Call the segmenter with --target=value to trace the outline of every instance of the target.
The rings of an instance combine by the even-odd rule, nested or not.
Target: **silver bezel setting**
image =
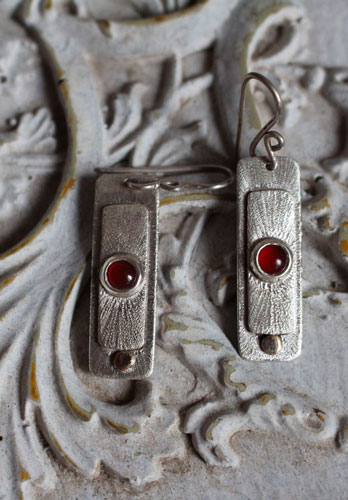
[[[100,271],[99,277],[101,283],[107,292],[114,296],[121,297],[129,297],[133,295],[138,292],[143,282],[144,278],[144,274],[142,266],[136,256],[126,253],[118,253],[108,258],[104,263]],[[120,260],[124,260],[130,262],[134,266],[137,271],[138,275],[137,280],[134,286],[130,289],[126,291],[113,288],[109,283],[107,277],[107,272],[111,264]]]
[[[273,283],[277,282],[283,279],[288,275],[291,270],[293,263],[293,255],[291,250],[288,245],[284,242],[278,239],[274,238],[264,238],[256,244],[253,248],[251,252],[250,261],[250,266],[254,274],[261,280]],[[286,267],[282,273],[278,275],[270,275],[264,272],[259,265],[258,258],[259,254],[264,247],[271,244],[279,246],[285,250],[287,254],[288,258],[288,262]]]

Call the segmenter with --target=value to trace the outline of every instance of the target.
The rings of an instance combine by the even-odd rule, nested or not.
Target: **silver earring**
[[[136,168],[126,168],[122,165],[103,171],[96,184],[93,230],[90,323],[90,369],[94,374],[106,377],[140,379],[150,376],[153,369],[156,321],[156,286],[159,208],[159,189],[175,191],[202,189],[217,190],[228,186],[233,180],[230,168],[217,165],[197,165],[166,167]],[[225,175],[224,181],[208,184],[194,184],[168,180],[168,176],[200,173],[216,172]]]
[[[302,324],[301,257],[301,220],[300,167],[293,159],[274,155],[284,146],[284,139],[279,133],[270,129],[278,122],[281,111],[281,98],[278,91],[266,77],[257,73],[249,73],[244,79],[241,90],[237,145],[237,155],[240,155],[241,139],[243,124],[246,86],[251,79],[259,80],[270,92],[275,102],[275,114],[261,129],[250,144],[250,157],[239,159],[236,178],[237,183],[238,215],[237,227],[238,235],[237,262],[238,303],[238,339],[240,355],[247,360],[259,361],[268,360],[291,360],[301,353]],[[261,157],[256,154],[256,148],[263,138],[267,157]]]

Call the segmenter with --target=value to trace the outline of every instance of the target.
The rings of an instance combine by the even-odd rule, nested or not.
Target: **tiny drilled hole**
[[[265,166],[266,166],[267,170],[271,171],[275,170],[276,166],[271,164],[270,162],[267,162]]]

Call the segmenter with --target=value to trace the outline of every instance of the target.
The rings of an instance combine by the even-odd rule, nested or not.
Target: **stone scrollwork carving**
[[[213,498],[224,498],[209,478],[216,474],[226,478],[224,466],[233,471],[228,488],[237,485],[232,498],[258,497],[253,485],[241,485],[237,472],[255,457],[240,450],[240,440],[248,444],[248,432],[263,436],[286,436],[289,456],[295,448],[327,449],[335,457],[347,451],[347,392],[344,385],[346,340],[342,332],[346,321],[348,237],[346,205],[347,153],[336,131],[346,125],[346,70],[308,64],[310,24],[305,2],[206,0],[101,1],[30,0],[3,7],[0,28],[0,221],[2,225],[0,265],[0,465],[1,475],[0,498],[60,498],[54,491],[66,469],[73,471],[75,481],[91,481],[103,475],[130,488],[125,497],[164,485],[153,494],[168,498],[166,463],[178,461],[198,468],[195,452],[210,466],[221,466],[202,479]],[[298,360],[285,364],[261,364],[242,361],[235,350],[235,197],[232,189],[217,195],[203,192],[161,195],[158,301],[159,314],[155,371],[150,380],[130,383],[99,379],[88,372],[86,361],[90,239],[95,169],[126,161],[133,167],[213,160],[232,164],[240,79],[249,70],[259,70],[276,79],[285,98],[281,130],[287,140],[288,153],[302,165],[304,244],[304,353]],[[268,96],[255,86],[256,104],[248,103],[250,134],[269,113]],[[191,488],[186,472],[179,468],[183,484]]]

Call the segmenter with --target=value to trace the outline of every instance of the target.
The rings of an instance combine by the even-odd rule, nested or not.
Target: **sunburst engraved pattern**
[[[142,287],[135,295],[127,298],[114,296],[106,292],[103,286],[99,283],[99,322],[98,339],[101,345],[115,350],[119,349],[140,348],[144,342],[144,330],[146,318],[146,287]],[[103,229],[101,247],[100,266],[118,250],[137,256],[140,262],[148,262],[146,253],[148,234],[146,222],[148,219],[148,210],[143,206],[135,204],[131,205],[118,205],[117,211],[108,212],[108,231]],[[123,228],[123,230],[118,229],[116,241],[111,228]],[[119,336],[113,335],[115,331],[119,331],[123,334]],[[146,277],[148,271],[145,267],[144,272]],[[105,226],[105,217],[101,223]],[[123,221],[127,221],[126,226]],[[136,230],[132,230],[133,226]]]
[[[281,282],[275,283],[264,282],[256,277],[250,270],[250,264],[248,270],[247,298],[248,302],[248,327],[251,332],[258,334],[264,334],[276,332],[284,334],[294,331],[297,324],[297,309],[294,303],[294,296],[296,299],[297,278],[296,273],[298,258],[296,244],[295,203],[291,194],[283,190],[262,190],[249,193],[247,197],[247,236],[248,240],[247,251],[250,260],[253,246],[258,242],[267,237],[276,238],[288,244],[294,255],[294,262],[289,274]]]

